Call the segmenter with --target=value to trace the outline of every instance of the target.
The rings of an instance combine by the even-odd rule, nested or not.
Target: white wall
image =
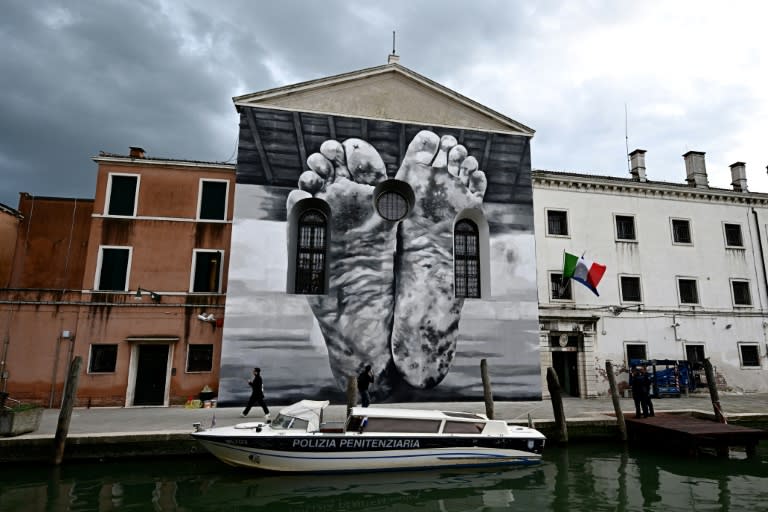
[[[607,393],[608,384],[603,374],[606,358],[619,367],[626,363],[625,343],[646,343],[649,359],[686,359],[685,344],[701,344],[716,369],[722,390],[768,392],[768,365],[766,361],[766,311],[768,307],[764,271],[753,209],[757,212],[764,249],[768,250],[765,224],[768,219],[768,196],[715,189],[697,189],[681,185],[640,183],[629,180],[536,171],[534,178],[534,219],[540,316],[569,318],[575,316],[595,316],[594,353],[584,361],[588,395]],[[549,272],[562,270],[563,251],[574,253],[607,265],[607,271],[598,287],[599,298],[584,286],[573,282],[573,302],[551,301],[549,293]],[[639,275],[642,295],[641,312],[625,311],[616,316],[608,308],[612,306],[631,306],[620,300],[619,274]],[[547,236],[547,208],[568,210],[569,237]],[[697,279],[700,304],[696,306],[680,305],[676,279],[679,275]],[[634,215],[637,243],[615,241],[614,214]],[[673,245],[670,218],[689,219],[693,242],[691,246]],[[762,366],[755,368],[741,368],[738,342],[757,342]],[[730,278],[749,280],[752,306],[733,306]],[[722,222],[741,224],[745,249],[726,249]],[[542,351],[546,349],[546,338],[542,336]]]

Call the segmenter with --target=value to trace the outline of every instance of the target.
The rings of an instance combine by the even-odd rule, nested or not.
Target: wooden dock
[[[713,421],[680,414],[657,413],[655,416],[643,419],[635,419],[633,415],[625,416],[629,442],[677,448],[692,454],[698,454],[703,450],[713,450],[718,456],[727,456],[731,447],[744,447],[748,457],[754,457],[757,445],[761,439],[768,439],[768,431],[736,425],[720,423]]]

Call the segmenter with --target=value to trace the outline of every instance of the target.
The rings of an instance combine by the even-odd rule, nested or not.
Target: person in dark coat
[[[262,407],[266,419],[269,420],[270,416],[269,410],[264,400],[263,381],[260,375],[260,368],[253,368],[253,378],[248,383],[252,390],[247,405],[241,414],[241,418],[247,416],[253,406],[258,405]]]
[[[630,379],[630,386],[632,391],[632,395],[635,407],[635,418],[648,417],[648,401],[647,397],[648,381],[645,375],[641,372],[640,368],[635,367],[632,372]],[[641,414],[641,407],[642,409],[642,417]]]
[[[363,371],[359,375],[357,379],[357,384],[358,390],[361,396],[362,407],[368,407],[370,404],[370,395],[368,389],[373,382],[374,378],[371,365],[366,365]]]
[[[652,392],[652,385],[653,381],[652,377],[648,374],[646,368],[641,368],[641,375],[644,381],[645,385],[645,392],[643,396],[644,403],[642,404],[642,408],[644,413],[644,417],[655,416],[654,411],[653,405],[651,400]]]

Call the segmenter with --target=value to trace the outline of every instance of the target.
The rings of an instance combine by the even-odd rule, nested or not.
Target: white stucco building
[[[685,182],[675,183],[647,180],[643,149],[631,153],[631,175],[625,178],[545,171],[533,171],[534,223],[538,283],[542,372],[551,366],[557,370],[566,393],[584,398],[608,393],[604,362],[609,359],[619,372],[617,380],[626,382],[628,361],[635,358],[687,360],[695,363],[709,358],[715,370],[720,390],[743,392],[768,392],[768,363],[766,359],[768,319],[768,277],[766,273],[768,194],[748,192],[743,162],[731,165],[733,189],[709,188],[704,153],[691,151],[684,155]],[[599,297],[575,281],[560,297],[557,285],[562,271],[564,250],[608,266],[598,287]]]

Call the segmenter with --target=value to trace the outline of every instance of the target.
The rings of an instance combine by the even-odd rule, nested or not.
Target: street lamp
[[[142,292],[148,293],[152,301],[156,303],[160,301],[161,297],[160,294],[150,290],[139,287],[138,288],[134,298],[136,301],[142,300]]]

